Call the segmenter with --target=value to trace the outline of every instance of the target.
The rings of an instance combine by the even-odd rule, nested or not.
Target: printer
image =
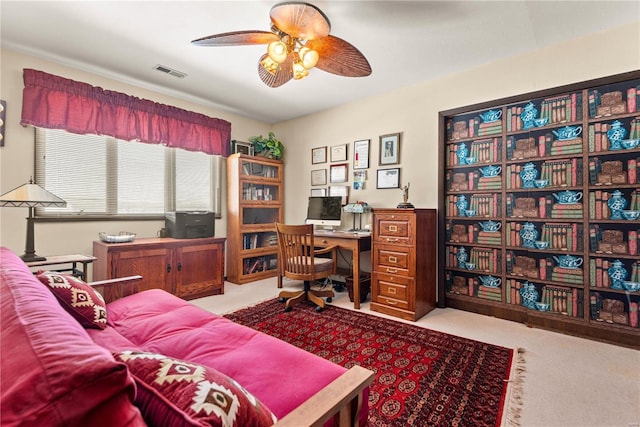
[[[168,236],[174,238],[197,238],[214,237],[215,216],[214,212],[200,211],[174,211],[165,213],[165,226]]]

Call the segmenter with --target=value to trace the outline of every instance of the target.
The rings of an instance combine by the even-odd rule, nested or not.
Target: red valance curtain
[[[228,156],[230,149],[231,124],[224,120],[213,118],[197,113],[112,91],[31,69],[24,69],[24,78],[23,103],[21,124],[47,128],[63,129],[73,133],[107,135],[124,140],[136,140],[147,143],[163,144],[172,147],[218,155]]]

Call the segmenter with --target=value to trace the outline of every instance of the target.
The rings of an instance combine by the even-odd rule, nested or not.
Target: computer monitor
[[[309,197],[306,223],[330,227],[339,227],[341,224],[342,202],[342,197],[338,196],[325,196],[323,197]]]

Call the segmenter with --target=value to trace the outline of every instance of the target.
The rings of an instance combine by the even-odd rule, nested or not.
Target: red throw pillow
[[[43,284],[47,285],[56,297],[63,308],[75,318],[83,327],[88,328],[105,329],[107,322],[107,314],[106,305],[100,293],[80,279],[71,275],[47,271],[38,271],[36,276]]]
[[[271,426],[278,420],[266,406],[234,380],[212,368],[153,353],[129,351],[114,353],[115,358],[126,363],[137,385],[137,391],[134,403],[140,410],[148,425],[177,427],[182,426],[201,426],[205,425],[230,427],[235,426]]]

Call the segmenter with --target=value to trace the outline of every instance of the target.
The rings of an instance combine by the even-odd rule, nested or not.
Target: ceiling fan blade
[[[293,78],[292,56],[288,55],[284,62],[280,64],[275,74],[272,74],[263,67],[261,63],[269,54],[263,54],[258,62],[258,73],[261,80],[268,86],[272,88],[278,87],[286,83]]]
[[[274,6],[270,12],[271,21],[277,28],[293,37],[305,40],[315,39],[329,35],[331,27],[329,20],[325,14],[315,6],[307,3],[297,2],[286,2]]]
[[[361,52],[355,47],[344,40],[334,36],[329,35],[320,39],[310,40],[306,43],[306,46],[318,52],[320,58],[315,67],[327,72],[342,76],[353,77],[362,77],[370,75],[372,71],[370,64]]]
[[[279,36],[272,32],[252,30],[246,31],[238,31],[216,34],[194,40],[191,43],[198,46],[227,46],[244,45],[267,44],[272,41],[279,40]]]

